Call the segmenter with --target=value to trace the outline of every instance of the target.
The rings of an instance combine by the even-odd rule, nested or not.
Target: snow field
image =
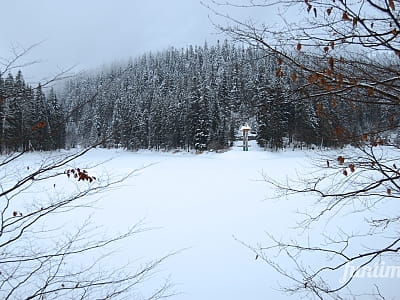
[[[335,233],[339,227],[353,228],[354,233],[363,228],[357,226],[364,220],[345,214],[332,221],[320,224],[317,228],[293,230],[302,217],[296,211],[312,211],[316,209],[315,198],[311,195],[298,195],[293,199],[276,199],[274,190],[263,181],[263,174],[282,181],[315,171],[310,166],[313,160],[320,159],[317,151],[299,151],[271,152],[261,151],[253,141],[249,152],[243,152],[240,147],[234,147],[226,153],[205,153],[197,155],[185,152],[169,153],[147,151],[129,152],[118,150],[95,149],[73,163],[69,167],[88,168],[89,174],[97,177],[99,183],[115,179],[136,170],[135,174],[116,187],[97,195],[83,198],[78,203],[89,206],[50,217],[43,225],[67,230],[77,227],[89,217],[94,227],[98,225],[100,234],[111,235],[125,231],[138,222],[142,222],[141,228],[150,229],[120,242],[110,250],[115,251],[113,256],[107,257],[102,267],[119,266],[132,263],[132,270],[148,261],[175,251],[180,251],[164,263],[145,286],[139,288],[144,294],[170,276],[176,291],[180,293],[173,299],[212,299],[297,299],[299,295],[291,297],[276,290],[285,280],[260,259],[256,260],[254,253],[241,242],[252,246],[265,245],[267,233],[286,241],[293,239],[316,244],[322,241],[320,234],[327,232]],[[88,185],[63,175],[39,184],[20,198],[14,208],[23,212],[33,203],[38,204],[68,194],[77,189],[82,189]],[[26,156],[18,165],[19,172],[15,172],[15,176],[22,176],[23,170],[47,159],[45,154],[32,153]],[[58,238],[49,234],[50,239],[42,242],[51,245]],[[98,254],[75,261],[78,265],[87,259],[93,259]],[[385,282],[395,291],[395,280]],[[320,259],[312,255],[307,258],[310,262]],[[369,282],[365,279],[357,283],[362,287]],[[391,202],[389,209],[397,209],[396,205]],[[62,155],[61,151],[52,155]]]

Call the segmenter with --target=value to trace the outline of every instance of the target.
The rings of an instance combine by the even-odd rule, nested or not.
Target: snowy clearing
[[[122,251],[133,258],[145,255],[147,259],[160,256],[175,250],[186,249],[169,260],[164,266],[165,274],[170,274],[178,292],[183,293],[175,299],[262,299],[283,296],[272,289],[276,284],[277,277],[262,261],[255,261],[255,255],[235,239],[254,244],[263,240],[265,231],[282,234],[293,219],[289,217],[292,210],[290,203],[278,203],[274,200],[268,200],[268,192],[266,184],[262,181],[262,172],[272,172],[283,178],[291,167],[303,162],[304,154],[300,152],[287,152],[284,157],[279,153],[259,152],[254,143],[249,152],[243,152],[238,146],[223,154],[211,153],[197,155],[185,153],[129,152],[96,149],[85,159],[95,160],[114,159],[101,167],[113,172],[126,173],[136,168],[153,164],[147,168],[140,170],[136,176],[126,181],[122,187],[108,195],[102,195],[104,200],[98,204],[102,209],[96,212],[96,220],[107,226],[123,230],[144,217],[147,225],[157,229],[145,233],[138,239],[133,240],[134,246],[126,245]]]
[[[197,155],[183,152],[177,153],[167,153],[146,151],[130,152],[115,150],[96,149],[74,162],[74,166],[101,164],[90,170],[91,175],[95,175],[101,180],[108,176],[122,175],[139,168],[136,173],[117,188],[95,196],[98,201],[89,208],[83,208],[67,213],[54,222],[74,226],[81,223],[90,215],[94,224],[101,226],[105,232],[122,232],[143,219],[144,227],[153,229],[120,243],[115,256],[109,259],[109,264],[122,265],[129,262],[140,263],[163,256],[173,251],[183,250],[166,261],[151,282],[150,286],[169,276],[179,294],[174,299],[212,300],[229,299],[286,299],[290,296],[276,290],[285,280],[264,262],[255,259],[254,253],[240,242],[255,246],[266,241],[266,231],[278,238],[298,238],[291,229],[301,217],[295,211],[313,203],[310,197],[298,196],[296,201],[273,198],[274,193],[262,179],[262,173],[281,181],[294,176],[310,164],[309,158],[317,155],[317,151],[264,152],[253,142],[249,152],[243,152],[239,146],[225,153],[206,153]],[[54,179],[58,192],[68,192],[67,177]],[[43,154],[28,154],[23,166],[29,164]],[[47,195],[51,199],[53,184],[45,188]],[[39,198],[45,195],[42,190],[37,192],[34,198]],[[311,232],[304,231],[305,236]]]

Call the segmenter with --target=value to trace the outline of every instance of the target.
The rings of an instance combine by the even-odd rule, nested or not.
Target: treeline
[[[258,79],[255,69],[270,67],[267,58],[260,62],[251,49],[237,49],[227,43],[211,47],[191,47],[181,50],[171,49],[155,54],[147,54],[123,66],[115,67],[92,76],[77,78],[68,82],[64,95],[66,104],[75,107],[89,96],[97,94],[93,102],[77,111],[68,127],[68,135],[72,144],[89,144],[108,136],[113,137],[104,145],[108,147],[123,147],[129,149],[195,149],[199,150],[224,148],[230,146],[235,139],[236,132],[242,122],[255,119],[256,110],[254,84]],[[248,80],[250,75],[253,80]]]
[[[161,52],[147,54],[123,65],[115,66],[92,75],[82,76],[69,81],[63,93],[63,99],[70,108],[77,107],[92,97],[90,104],[82,106],[75,111],[67,130],[69,142],[73,145],[81,144],[86,145],[110,136],[104,147],[123,147],[127,149],[194,149],[199,150],[224,148],[230,146],[235,139],[239,128],[244,122],[248,122],[256,133],[258,142],[262,146],[275,149],[289,146],[322,144],[326,146],[339,146],[349,142],[348,136],[358,134],[379,126],[389,113],[379,106],[342,102],[338,98],[334,104],[329,96],[312,101],[306,100],[307,92],[299,88],[308,82],[277,74],[277,58],[257,49],[240,47],[224,42],[213,46],[193,47],[178,50],[173,48]],[[290,68],[282,66],[282,73],[290,74]]]
[[[46,96],[40,84],[37,87],[33,88],[25,83],[21,70],[14,76],[10,73],[4,78],[0,77],[0,153],[5,153],[17,151],[51,150],[65,148],[65,129],[64,112],[53,90]]]
[[[212,46],[190,47],[183,49],[170,49],[156,53],[149,53],[125,63],[68,80],[59,95],[63,107],[52,90],[45,96],[40,85],[35,89],[25,84],[20,71],[15,78],[10,73],[6,79],[0,79],[1,115],[0,130],[1,151],[18,150],[48,150],[79,145],[86,146],[101,142],[103,147],[122,147],[130,150],[145,149],[195,149],[199,151],[222,149],[231,146],[237,137],[240,126],[247,121],[250,125],[261,147],[276,149],[288,147],[321,145],[335,147],[350,143],[361,133],[382,129],[390,121],[394,127],[398,123],[397,113],[381,105],[362,104],[358,101],[344,101],[330,97],[328,92],[312,100],[307,97],[313,88],[322,89],[318,84],[307,83],[307,76],[296,74],[286,65],[264,51],[236,46],[225,41]],[[355,99],[371,97],[367,95],[353,95]],[[313,62],[305,58],[305,64]],[[351,76],[357,75],[353,69]]]

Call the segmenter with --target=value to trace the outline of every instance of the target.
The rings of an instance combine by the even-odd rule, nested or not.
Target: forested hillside
[[[296,90],[297,86],[303,85],[289,69],[278,68],[279,61],[274,57],[256,49],[239,47],[224,41],[214,46],[192,47],[180,50],[172,48],[161,52],[146,54],[124,65],[113,67],[93,75],[81,76],[68,82],[62,98],[70,108],[77,106],[93,95],[97,95],[90,104],[82,107],[74,113],[73,119],[68,128],[69,141],[73,144],[89,144],[108,135],[113,137],[104,147],[123,147],[129,149],[169,149],[178,148],[202,150],[223,148],[232,144],[238,129],[243,122],[248,122],[257,134],[258,143],[262,146],[274,148],[289,146],[294,142],[299,145],[323,144],[327,146],[338,146],[352,141],[350,137],[379,127],[380,122],[386,122],[389,113],[376,106],[358,106],[356,101],[349,103],[323,95],[317,102],[301,101],[308,96],[305,90]]]
[[[47,97],[40,85],[34,89],[25,83],[20,72],[14,77],[10,74],[0,80],[0,135],[2,150],[49,150],[64,147],[67,140],[67,147],[79,145],[86,146],[101,141],[103,147],[122,147],[130,150],[145,149],[194,149],[199,151],[221,149],[231,146],[241,125],[245,122],[249,123],[257,137],[257,141],[262,147],[276,149],[288,147],[317,145],[340,146],[359,139],[359,135],[366,132],[378,131],[390,121],[394,128],[398,121],[397,112],[373,103],[358,105],[357,98],[373,99],[373,95],[354,95],[354,101],[335,99],[329,95],[329,88],[317,75],[305,82],[304,76],[295,73],[286,66],[281,65],[282,61],[264,51],[236,46],[225,41],[214,46],[192,47],[178,50],[173,48],[157,53],[149,53],[128,62],[76,77],[66,82],[59,96],[60,102],[53,91],[47,91]],[[317,99],[308,101],[307,95],[312,89],[322,87],[328,90]],[[357,78],[357,73],[366,70],[341,70]],[[313,63],[308,60],[305,64]]]

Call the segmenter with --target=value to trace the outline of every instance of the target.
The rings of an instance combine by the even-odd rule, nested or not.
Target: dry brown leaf
[[[395,5],[394,0],[389,0],[389,7],[393,10],[395,10]]]
[[[336,108],[337,107],[337,103],[336,99],[332,99],[332,103],[331,104],[332,108]]]
[[[276,71],[276,77],[282,77],[283,75],[283,73],[280,67],[278,67]]]
[[[329,66],[332,71],[334,68],[334,60],[331,56],[328,60]]]
[[[348,21],[352,21],[352,19],[348,16],[347,12],[343,12],[342,19],[343,20]]]
[[[369,96],[374,96],[374,89],[371,87],[370,86],[367,90]]]

